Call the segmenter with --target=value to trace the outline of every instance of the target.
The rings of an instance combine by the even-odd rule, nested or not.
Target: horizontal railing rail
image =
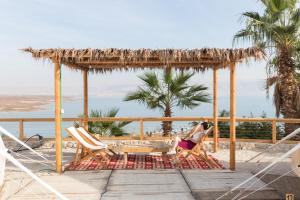
[[[153,136],[152,138],[147,137],[144,132],[144,122],[156,122],[169,121],[176,122],[180,121],[184,122],[201,121],[206,121],[213,122],[213,117],[105,117],[101,118],[89,118],[88,121],[93,122],[107,122],[120,121],[139,122],[139,139],[152,139],[156,138],[159,139],[164,137]],[[237,117],[236,120],[237,123],[244,122],[267,122],[271,124],[271,140],[264,140],[266,141],[270,141],[274,144],[277,140],[277,123],[287,123],[300,124],[300,119],[294,119],[272,118],[251,118]],[[55,122],[55,118],[0,118],[0,122],[19,122],[19,138],[23,139],[26,137],[24,131],[24,127],[26,122]],[[62,118],[62,122],[80,122],[80,124],[83,124],[85,118]],[[231,118],[227,117],[218,117],[218,122],[229,122]],[[118,139],[130,139],[133,137],[118,137]],[[111,137],[102,137],[108,139]]]
[[[213,121],[213,117],[105,117],[101,118],[89,118],[88,121],[100,121],[98,122],[105,121],[141,121],[139,120],[147,121],[151,122],[151,121],[155,122],[156,121],[201,121],[205,120],[209,121]],[[249,118],[237,117],[236,120],[238,122],[270,122],[274,121],[278,123],[299,123],[300,125],[300,117],[299,119],[295,119],[273,118]],[[27,122],[54,122],[56,118],[0,118],[0,122],[16,122],[20,121]],[[82,121],[85,119],[83,118],[62,118],[62,121],[70,122],[75,121]],[[229,122],[231,118],[227,117],[218,117],[218,121],[221,122]]]

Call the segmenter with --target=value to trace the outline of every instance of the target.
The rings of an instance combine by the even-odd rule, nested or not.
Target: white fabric
[[[293,171],[294,171],[296,175],[300,177],[300,147],[293,155],[291,161],[291,165],[293,169]]]
[[[5,171],[6,159],[4,155],[4,151],[5,152],[8,150],[5,148],[1,135],[0,138],[0,186],[2,186],[4,182],[4,175]]]
[[[263,151],[258,154],[254,156],[245,162],[248,162],[267,152],[269,151],[280,144],[289,139],[299,134],[300,132],[300,128],[299,128],[295,130],[294,131],[283,138],[278,142],[274,144],[273,144],[269,147]]]
[[[297,144],[297,145],[287,152],[281,156],[276,159],[271,163],[267,166],[252,176],[236,186],[229,191],[224,194],[221,196],[216,199],[218,200],[238,189],[242,186],[249,182],[250,181],[254,178],[261,174],[279,162],[285,158],[286,158],[298,151],[300,148],[300,143]]]
[[[198,142],[200,138],[202,138],[205,133],[204,131],[199,132],[201,131],[199,131],[195,133],[190,140],[195,143],[197,143]]]
[[[58,197],[63,200],[70,200],[67,198],[51,186],[45,182],[33,173],[27,168],[23,165],[17,160],[5,151],[0,151],[0,156],[2,156],[4,157],[11,162],[16,166],[21,169],[21,170],[25,172],[35,180],[47,189],[53,193]]]
[[[213,127],[211,127],[208,129],[203,131],[199,131],[192,136],[191,141],[195,143],[198,143],[199,140],[206,135],[207,135],[212,131]]]
[[[27,168],[23,165],[17,160],[9,154],[7,149],[4,145],[2,138],[1,136],[0,138],[0,186],[3,185],[4,180],[4,176],[6,159],[8,160],[20,169],[25,172],[35,180],[47,189],[56,195],[59,199],[66,200],[70,200],[67,198],[59,192],[42,180],[33,173]],[[35,153],[36,154],[44,158],[44,157],[40,155],[40,154],[29,147],[18,139],[12,135],[7,131],[4,128],[0,127],[0,132],[1,132],[24,146]]]
[[[80,135],[75,127],[70,127],[66,129],[70,132],[69,133],[73,135],[76,139],[77,140],[85,147],[89,149],[96,150],[104,149],[104,147],[103,146],[99,146],[93,145],[85,141]]]
[[[91,140],[91,141],[97,145],[104,147],[102,148],[107,148],[107,144],[104,143],[98,140],[97,140],[90,135],[83,127],[80,127],[76,129],[81,132],[84,136]]]

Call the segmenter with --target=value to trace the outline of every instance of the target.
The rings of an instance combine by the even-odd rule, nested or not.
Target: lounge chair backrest
[[[191,133],[190,134],[189,133],[190,137],[194,135],[197,131],[197,129],[202,125],[200,123],[198,124],[193,128]]]
[[[96,146],[89,143],[84,139],[82,137],[78,132],[76,128],[74,127],[70,127],[65,130],[72,136],[82,145],[87,148],[95,150],[102,149],[104,148],[101,146]]]
[[[210,132],[211,134],[213,130],[213,126],[209,127],[205,132],[205,134],[206,136],[210,134]]]
[[[199,140],[198,143],[201,143],[213,130],[213,126],[212,126],[207,129]]]
[[[102,146],[103,148],[107,148],[107,144],[104,143],[100,141],[95,139],[95,138],[90,135],[91,134],[87,132],[83,127],[80,127],[76,129],[95,144],[99,146]]]

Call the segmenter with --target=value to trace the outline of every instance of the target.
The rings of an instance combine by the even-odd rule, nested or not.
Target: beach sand
[[[46,109],[46,105],[47,106],[54,101],[54,97],[50,95],[22,95],[18,96],[4,95],[0,95],[0,112],[24,112],[37,111],[41,110]],[[72,100],[72,98],[70,97],[63,97],[63,100]]]

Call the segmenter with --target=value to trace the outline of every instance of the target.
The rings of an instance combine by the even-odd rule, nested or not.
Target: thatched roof
[[[223,49],[211,48],[193,49],[189,50],[185,49],[159,49],[155,50],[151,49],[139,49],[135,50],[129,49],[118,49],[114,48],[106,49],[37,49],[27,48],[22,50],[31,53],[34,58],[39,59],[49,60],[53,62],[59,62],[73,69],[77,69],[82,70],[87,69],[96,72],[119,70],[151,68],[162,68],[171,67],[177,69],[193,69],[199,71],[203,71],[210,68],[217,67],[227,67],[231,63],[236,63],[249,60],[249,58],[260,59],[264,57],[264,53],[261,49],[254,47],[250,48],[242,49]]]

